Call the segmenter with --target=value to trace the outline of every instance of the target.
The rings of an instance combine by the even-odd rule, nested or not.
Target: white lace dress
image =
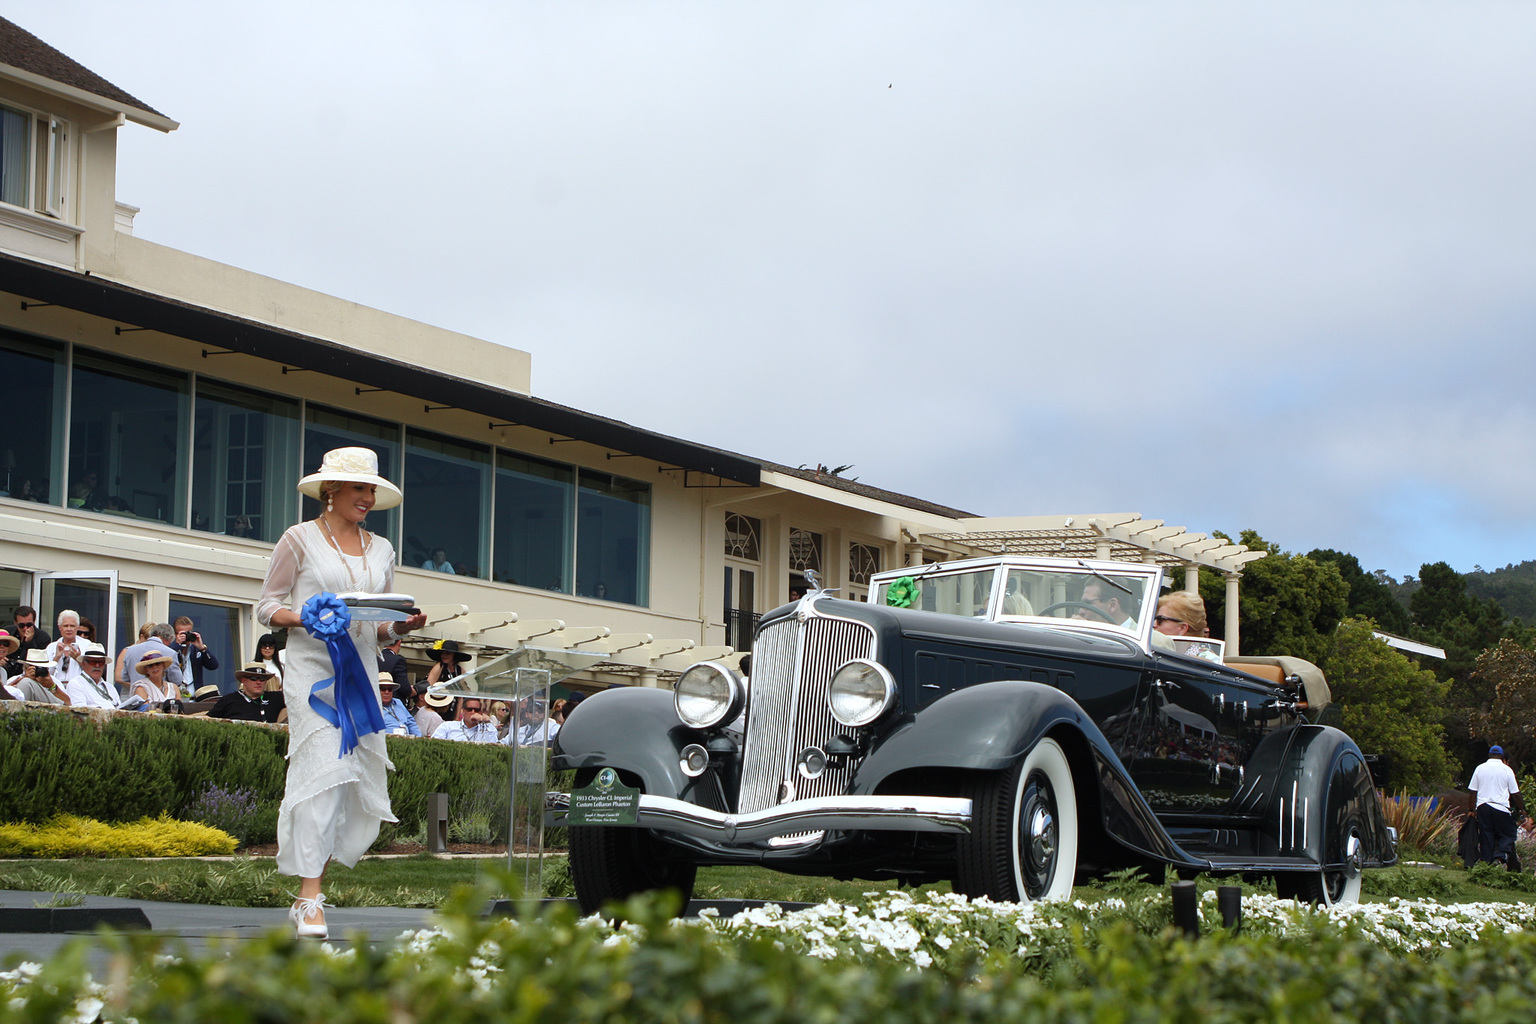
[[[341,732],[309,707],[311,686],[335,675],[326,646],[301,627],[289,628],[284,658],[283,688],[289,715],[289,758],[285,794],[279,811],[277,868],[285,874],[309,878],[320,877],[329,858],[353,867],[378,836],[381,821],[396,821],[389,803],[386,773],[394,767],[387,757],[383,732],[364,736],[350,753],[339,757]],[[319,523],[309,521],[289,528],[275,547],[257,611],[259,621],[270,628],[272,615],[282,607],[298,612],[306,600],[320,592],[340,593],[355,590],[382,593],[393,591],[394,550],[388,541],[373,534],[365,556],[345,556],[332,547]],[[377,621],[355,623],[349,630],[377,699]],[[326,689],[319,698],[334,707],[332,692]]]

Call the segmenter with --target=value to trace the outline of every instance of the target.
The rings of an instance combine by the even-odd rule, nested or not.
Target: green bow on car
[[[918,585],[914,578],[909,576],[904,576],[894,581],[888,588],[885,603],[889,606],[903,608],[911,607],[918,596]]]

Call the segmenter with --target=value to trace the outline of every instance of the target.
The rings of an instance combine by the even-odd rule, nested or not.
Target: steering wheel
[[[1114,624],[1114,619],[1093,604],[1077,601],[1065,601],[1052,604],[1036,612],[1035,616],[1044,616],[1055,610],[1068,608],[1089,611],[1107,623]]]

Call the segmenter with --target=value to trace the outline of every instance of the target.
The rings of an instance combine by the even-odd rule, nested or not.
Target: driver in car
[[[1080,600],[1082,604],[1091,605],[1097,612],[1084,608],[1078,609],[1072,617],[1085,620],[1108,622],[1134,629],[1137,623],[1135,593],[1128,588],[1118,586],[1104,579],[1091,578],[1085,583]]]

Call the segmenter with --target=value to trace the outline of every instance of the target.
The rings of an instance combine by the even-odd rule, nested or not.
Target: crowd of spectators
[[[4,699],[103,709],[198,713],[214,718],[281,724],[288,720],[282,685],[282,640],[278,634],[263,634],[256,643],[256,657],[234,673],[235,688],[224,694],[212,679],[220,663],[187,616],[170,623],[146,623],[140,628],[137,641],[122,648],[114,661],[94,637],[94,628],[72,609],[60,612],[55,623],[57,639],[38,625],[35,608],[18,606],[10,629],[0,628],[0,686]],[[419,682],[413,682],[398,639],[380,651],[378,667],[381,708],[389,734],[513,746],[548,745],[583,695],[578,693],[548,705],[536,697],[514,702],[431,693],[430,686],[460,677],[472,657],[451,640],[438,642],[432,651],[433,663]]]

